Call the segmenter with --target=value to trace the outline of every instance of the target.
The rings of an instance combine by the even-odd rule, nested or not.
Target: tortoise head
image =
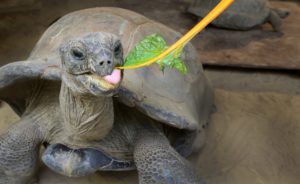
[[[111,94],[120,84],[122,77],[122,72],[114,67],[123,65],[123,52],[121,42],[116,35],[103,32],[96,32],[84,35],[81,37],[74,39],[68,41],[61,46],[60,51],[62,62],[63,75],[62,76],[64,82],[73,92],[81,94],[91,94],[96,96],[107,95]]]

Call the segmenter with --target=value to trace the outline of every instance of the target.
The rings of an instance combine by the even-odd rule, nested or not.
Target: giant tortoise
[[[218,27],[231,29],[242,30],[248,30],[256,26],[269,22],[272,26],[275,31],[280,31],[282,21],[281,19],[286,17],[289,15],[289,11],[285,10],[286,9],[271,8],[267,0],[235,0],[235,2],[216,19],[212,23],[213,25]],[[190,7],[188,11],[198,16],[203,18],[211,10],[217,5],[220,0],[194,0]]]
[[[204,138],[204,130],[213,107],[213,93],[209,83],[204,75],[202,67],[195,50],[189,43],[184,50],[182,57],[188,69],[187,75],[182,75],[178,71],[170,69],[161,72],[158,63],[145,68],[121,71],[116,68],[124,63],[124,56],[143,38],[154,33],[162,35],[166,40],[170,44],[180,37],[179,33],[161,24],[148,19],[141,15],[130,11],[118,8],[94,8],[79,11],[66,15],[50,26],[40,39],[27,60],[8,64],[0,68],[0,98],[8,103],[17,114],[21,117],[20,121],[13,125],[0,139],[0,183],[29,183],[36,181],[35,177],[41,144],[45,146],[45,150],[42,154],[42,160],[49,168],[58,173],[69,176],[84,176],[97,171],[120,171],[138,169],[139,183],[201,183],[202,179],[184,158],[202,146]]]

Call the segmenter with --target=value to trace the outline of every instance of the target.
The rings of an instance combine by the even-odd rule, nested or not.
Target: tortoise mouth
[[[85,175],[91,174],[99,170],[105,171],[116,170],[131,170],[135,168],[133,161],[119,160],[110,156],[102,151],[90,148],[72,149],[62,144],[53,144],[48,146],[43,154],[42,159],[45,164],[52,170],[57,173],[72,177],[87,176]]]
[[[108,94],[112,93],[114,91],[120,86],[122,79],[122,71],[117,69],[114,69],[110,75],[102,76],[100,76],[96,74],[90,73],[79,75],[78,74],[77,78],[89,91],[95,95]]]
[[[88,81],[93,85],[97,86],[103,90],[106,91],[113,90],[117,88],[120,85],[122,77],[122,73],[121,70],[117,69],[114,69],[110,75],[106,75],[102,77],[98,75],[94,74],[87,74],[86,76]]]
[[[90,81],[90,83],[94,85],[99,87],[100,88],[105,91],[112,90],[118,87],[119,85],[119,83],[111,83],[105,80],[105,78],[94,74],[87,74],[86,76],[88,81]]]

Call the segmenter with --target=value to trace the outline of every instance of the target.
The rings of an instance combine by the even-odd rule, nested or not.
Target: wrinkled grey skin
[[[289,15],[289,11],[282,9],[270,8],[267,0],[235,0],[235,2],[216,19],[211,24],[218,27],[239,30],[248,30],[256,26],[266,23],[270,23],[275,31],[280,31],[281,29],[282,19]],[[190,6],[188,11],[202,18],[206,16],[210,10],[212,10],[221,0],[194,0]]]
[[[110,74],[115,66],[123,65],[122,45],[117,36],[108,33],[99,32],[86,34],[61,44],[60,51],[62,69],[61,74],[62,82],[51,82],[36,81],[30,100],[26,103],[26,110],[19,121],[4,134],[0,138],[0,184],[19,184],[32,183],[35,179],[39,149],[43,143],[49,144],[42,156],[43,162],[54,171],[69,176],[83,176],[99,170],[129,170],[137,168],[139,176],[139,184],[166,183],[176,183],[189,184],[202,182],[188,162],[171,146],[166,134],[166,127],[136,110],[113,101],[112,96],[119,84],[112,86],[102,82],[101,77]],[[123,152],[133,152],[133,161],[129,159],[118,159],[102,150],[119,149],[124,148]],[[54,69],[47,73],[47,79],[57,75],[58,71]],[[35,67],[25,71],[31,74],[35,73]],[[12,72],[7,66],[6,72]],[[186,137],[194,137],[190,135]]]

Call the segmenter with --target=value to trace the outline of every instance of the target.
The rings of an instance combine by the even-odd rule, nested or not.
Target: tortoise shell
[[[270,10],[268,2],[265,0],[237,0],[217,18],[211,23],[218,27],[233,29],[239,29],[244,30],[249,29],[256,26],[265,23],[268,18],[270,14]],[[201,17],[205,17],[219,2],[219,0],[195,0],[189,8],[189,12]]]
[[[60,81],[60,64],[59,48],[62,43],[68,40],[79,36],[88,32],[108,32],[117,35],[121,40],[125,58],[128,53],[140,40],[149,35],[155,33],[162,35],[169,45],[173,43],[182,35],[177,32],[163,25],[136,13],[126,10],[118,8],[92,8],[71,13],[61,18],[47,29],[38,42],[27,60],[6,65],[0,69],[0,98],[8,102],[17,113],[21,116],[26,110],[26,104],[32,91],[31,86],[25,85],[25,82],[40,80],[45,80],[45,82],[52,80]],[[132,107],[136,107],[150,117],[168,125],[181,129],[196,130],[206,122],[213,106],[213,93],[209,83],[205,76],[196,51],[189,43],[185,48],[182,57],[188,69],[188,73],[184,76],[175,70],[167,69],[163,72],[160,71],[158,64],[154,64],[148,67],[132,70],[125,70],[122,84],[116,96],[117,99]],[[16,68],[15,73],[7,72],[10,67]],[[34,71],[28,69],[31,65],[35,65]],[[9,76],[10,80],[4,80]]]

